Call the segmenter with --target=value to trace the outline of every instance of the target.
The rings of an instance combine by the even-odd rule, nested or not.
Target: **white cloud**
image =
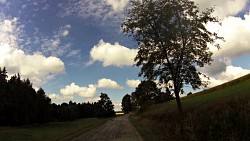
[[[67,101],[72,100],[75,98],[73,96],[59,95],[58,95],[54,93],[53,94],[49,94],[48,97],[53,101],[51,102],[57,103],[59,103],[57,104]]]
[[[195,2],[200,5],[199,6],[203,11],[206,7],[207,8],[215,6],[215,11],[214,15],[215,15],[222,19],[226,17],[227,16],[233,16],[237,14],[244,9],[248,2],[248,0],[192,0]]]
[[[208,75],[210,77],[211,81],[210,87],[213,86],[224,83],[228,81],[232,80],[247,74],[250,70],[245,69],[241,67],[239,67],[233,66],[231,62],[232,62],[234,58],[239,57],[250,54],[250,19],[250,15],[249,13],[244,15],[244,19],[237,17],[230,16],[226,17],[222,20],[221,25],[209,23],[207,26],[208,29],[212,31],[216,31],[220,36],[224,37],[225,41],[220,43],[221,44],[221,48],[220,50],[211,47],[212,52],[214,53],[212,57],[214,60],[214,62],[212,62],[211,66],[207,66],[201,69],[201,71]]]
[[[222,25],[220,26],[213,26],[214,29],[212,30],[218,30],[218,34],[223,37],[224,37],[225,40],[226,41],[221,43],[221,48],[222,49],[218,50],[213,49],[215,54],[213,55],[217,56],[221,56],[233,58],[234,57],[238,57],[250,53],[250,46],[249,48],[250,42],[250,17],[250,13],[244,15],[245,20],[239,17],[234,17],[230,16],[225,18],[222,22]]]
[[[114,11],[123,11],[124,9],[127,5],[129,1],[130,0],[104,0],[107,4],[111,5]]]
[[[130,87],[132,88],[136,88],[141,82],[140,80],[131,79],[133,80],[126,80],[126,84]]]
[[[221,74],[211,77],[210,78],[210,82],[209,87],[213,87],[224,83],[238,78],[245,75],[250,73],[250,70],[244,69],[240,67],[231,66],[227,66],[225,72],[224,70]]]
[[[128,3],[128,0],[81,0],[83,1],[75,0],[71,0],[71,1],[67,3],[61,3],[58,5],[62,10],[59,14],[59,16],[63,17],[68,16],[75,16],[80,17],[84,19],[89,19],[85,22],[89,22],[93,24],[103,25],[104,24],[109,26],[113,26],[114,23],[122,23],[125,18],[125,14],[124,16],[123,12],[125,8]]]
[[[121,101],[114,101],[112,102],[114,106],[114,110],[117,111],[121,111],[122,106]]]
[[[71,96],[78,95],[82,97],[94,97],[96,94],[96,87],[94,85],[90,85],[87,87],[81,87],[75,84],[76,83],[70,83],[72,84],[68,85],[64,88],[60,89],[60,93],[65,96]]]
[[[88,64],[91,64],[95,62],[95,61],[99,61],[102,62],[103,66],[105,67],[113,65],[118,67],[127,66],[132,66],[134,63],[134,59],[137,53],[137,50],[135,49],[130,49],[121,45],[118,43],[116,43],[113,45],[102,40],[100,40],[98,44],[93,47],[90,52],[90,56],[91,58]]]
[[[0,44],[0,66],[5,67],[7,68],[8,74],[12,75],[18,73],[20,73],[21,77],[25,78],[29,78],[31,81],[35,86],[39,86],[47,82],[55,77],[56,75],[64,72],[64,64],[59,58],[53,57],[47,57],[47,58],[40,54],[26,55],[22,50],[11,47],[7,44]]]
[[[116,82],[110,79],[104,78],[98,80],[97,88],[106,88],[115,89],[119,90],[123,88]]]
[[[6,67],[9,75],[14,75],[12,74],[20,73],[21,78],[29,78],[33,84],[37,87],[38,87],[52,79],[58,74],[63,73],[64,71],[64,64],[59,58],[53,57],[46,57],[41,54],[37,53],[31,54],[27,54],[22,50],[20,49],[18,40],[20,39],[19,36],[21,36],[22,32],[22,25],[18,25],[18,21],[17,17],[12,19],[0,19],[0,67]]]
[[[59,35],[63,37],[65,37],[69,35],[69,30],[71,27],[71,25],[67,24],[69,25],[65,25],[64,28],[63,26],[59,32]]]

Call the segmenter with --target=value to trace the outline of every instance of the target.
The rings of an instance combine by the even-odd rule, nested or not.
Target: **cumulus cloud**
[[[233,57],[238,57],[250,53],[250,49],[249,44],[250,46],[250,39],[249,41],[250,35],[250,15],[249,13],[244,15],[244,19],[243,19],[239,17],[234,17],[230,16],[224,19],[221,26],[212,26],[213,30],[217,30],[219,35],[223,37],[224,37],[225,40],[226,41],[221,43],[221,48],[222,49],[218,50],[213,49],[215,54],[213,55],[218,56],[223,56],[232,58]]]
[[[128,86],[131,88],[136,88],[141,82],[141,81],[137,79],[138,80],[133,79],[129,80],[126,80],[127,87]]]
[[[207,86],[212,87],[213,87],[229,81],[233,80],[250,73],[250,70],[244,69],[240,67],[231,66],[227,66],[225,72],[224,70],[221,74],[211,77],[210,78],[210,84]]]
[[[87,87],[81,87],[75,84],[76,83],[70,83],[72,84],[68,85],[64,88],[60,89],[60,93],[65,96],[71,96],[78,95],[82,97],[94,97],[96,94],[96,87],[94,85],[90,85]]]
[[[97,87],[100,88],[106,88],[115,89],[119,90],[123,88],[116,82],[110,79],[104,78],[101,79],[99,79],[98,82]]]
[[[88,64],[91,64],[95,62],[96,61],[102,62],[102,64],[104,67],[111,66],[111,65],[119,67],[126,66],[132,66],[134,63],[134,59],[138,51],[137,49],[130,49],[121,45],[118,43],[116,43],[113,45],[102,40],[100,40],[98,44],[93,47],[90,52],[90,56],[91,58]]]
[[[90,84],[86,87],[84,86],[80,86],[74,83],[74,82],[69,85],[65,86],[65,87],[60,89],[60,94],[61,92],[62,96],[55,95],[55,94],[50,96],[54,98],[55,99],[61,99],[65,98],[72,97],[72,98],[77,95],[81,97],[85,98],[85,101],[91,101],[96,100],[97,96],[97,88],[102,88],[115,89],[119,90],[123,88],[116,82],[110,79],[104,78],[98,80],[97,84]]]
[[[229,16],[225,17],[221,22],[221,25],[217,24],[209,23],[206,27],[211,31],[216,31],[220,36],[224,37],[225,41],[226,42],[220,42],[221,46],[221,49],[219,50],[215,48],[211,47],[211,51],[214,53],[213,56],[214,62],[212,62],[211,66],[207,66],[201,69],[201,71],[208,75],[210,78],[210,82],[211,82],[210,86],[213,86],[224,83],[242,76],[245,75],[250,72],[250,70],[245,69],[241,67],[237,67],[232,65],[232,60],[237,57],[239,57],[250,54],[250,39],[249,41],[250,35],[250,14],[248,13],[244,15],[244,18]]]
[[[242,11],[247,4],[248,2],[248,0],[192,0],[196,3],[200,5],[199,6],[203,11],[206,8],[214,7],[215,5],[215,11],[214,15],[218,16],[221,19],[225,18],[227,16],[232,16],[236,15],[241,11]]]
[[[18,26],[18,19],[16,18],[12,18],[14,19],[0,19],[0,67],[6,67],[9,75],[14,75],[12,74],[20,73],[21,78],[29,78],[34,85],[38,87],[52,79],[57,75],[64,72],[64,64],[59,58],[53,57],[46,57],[41,54],[37,53],[31,54],[27,54],[22,50],[19,47],[18,39],[22,32],[21,26]]]
[[[26,78],[30,78],[31,82],[37,86],[39,86],[47,82],[55,77],[56,75],[64,72],[64,64],[59,58],[53,57],[44,57],[43,55],[39,54],[28,55],[23,51],[22,50],[11,47],[7,44],[0,44],[0,66],[5,67],[7,68],[8,72],[8,74],[12,75],[18,73],[20,73],[21,77]]]

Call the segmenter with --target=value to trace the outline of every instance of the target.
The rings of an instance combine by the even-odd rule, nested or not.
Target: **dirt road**
[[[128,119],[128,115],[123,115],[125,116],[120,116],[113,119],[104,124],[97,128],[93,129],[86,133],[71,141],[143,141],[142,137],[139,134],[129,121]]]

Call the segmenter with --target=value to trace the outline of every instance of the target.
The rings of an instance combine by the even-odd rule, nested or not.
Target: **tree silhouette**
[[[209,49],[208,44],[213,45],[219,48],[219,45],[215,42],[222,38],[217,35],[217,33],[211,33],[206,29],[205,24],[209,22],[219,22],[216,18],[211,15],[213,8],[209,8],[204,11],[200,12],[198,7],[190,0],[130,0],[131,7],[128,11],[126,21],[122,24],[123,32],[132,37],[139,45],[139,50],[135,60],[137,66],[142,67],[139,76],[143,76],[147,79],[151,80],[154,79],[158,79],[161,84],[172,84],[173,90],[176,100],[179,112],[182,117],[182,108],[179,95],[183,90],[183,85],[190,85],[194,89],[207,85],[207,82],[201,80],[202,73],[196,67],[202,67],[205,65],[210,64],[212,53]]]
[[[132,100],[135,107],[141,111],[143,111],[151,105],[155,103],[156,103],[156,101],[157,97],[161,95],[161,89],[157,88],[157,86],[155,82],[149,80],[147,81],[142,81],[131,95],[132,96]]]
[[[97,107],[97,116],[100,117],[110,117],[115,115],[114,108],[114,104],[113,106],[112,102],[106,93],[101,93],[100,98],[100,100],[96,103]]]
[[[132,112],[133,108],[132,110],[131,96],[127,94],[122,98],[122,110],[125,114],[126,113]]]

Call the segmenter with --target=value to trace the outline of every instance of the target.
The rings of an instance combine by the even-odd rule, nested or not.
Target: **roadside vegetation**
[[[248,133],[250,132],[250,86],[250,74],[240,78],[221,85],[210,89],[205,90],[195,94],[182,98],[181,101],[183,105],[183,119],[177,118],[179,113],[178,112],[175,102],[173,101],[153,105],[144,112],[137,115],[139,117],[131,117],[133,118],[137,118],[137,122],[142,126],[144,126],[140,128],[147,128],[154,134],[162,140],[170,140],[168,141],[177,140],[188,140],[192,141],[199,140],[231,140],[233,141],[250,140]],[[140,134],[146,138],[147,138],[144,134]],[[141,130],[138,127],[137,130]]]

